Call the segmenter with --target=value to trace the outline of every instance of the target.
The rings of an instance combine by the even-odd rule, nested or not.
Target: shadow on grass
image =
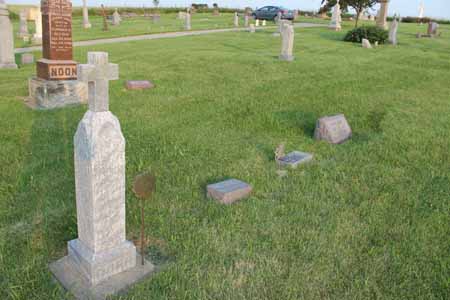
[[[302,130],[303,134],[308,137],[313,138],[314,134],[315,127],[318,116],[312,112],[290,111],[280,111],[275,113],[274,114],[274,118],[278,120],[282,124],[289,127],[297,130],[298,129]]]

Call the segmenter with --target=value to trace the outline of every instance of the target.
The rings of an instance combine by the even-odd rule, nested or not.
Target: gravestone
[[[23,65],[27,64],[31,64],[34,63],[34,55],[31,53],[23,53],[21,56],[21,64]]]
[[[249,16],[250,15],[246,14],[244,16],[244,27],[248,27],[249,25]]]
[[[152,272],[155,268],[151,263],[137,264],[137,252],[134,244],[126,239],[125,222],[125,142],[118,119],[109,110],[109,80],[118,80],[118,65],[108,63],[108,53],[100,52],[88,52],[88,64],[78,65],[79,78],[89,84],[89,108],[78,126],[74,139],[74,150],[76,197],[78,238],[68,242],[68,255],[54,263],[50,265],[50,269],[63,286],[70,291],[79,299],[87,299],[86,294],[94,299],[104,299],[109,295],[114,294]]]
[[[259,19],[256,19],[255,22],[255,26],[258,27],[259,27],[260,23]]]
[[[26,10],[22,9],[19,13],[19,29],[18,36],[22,38],[24,37],[28,37],[29,35],[27,18],[27,14]]]
[[[14,43],[13,28],[11,22],[9,18],[9,12],[5,3],[4,0],[0,0],[0,69],[4,68],[13,69],[17,68],[17,64],[15,62],[14,47]]]
[[[220,14],[219,9],[218,8],[214,8],[213,11],[213,16],[219,16]]]
[[[42,43],[43,35],[43,28],[42,13],[41,9],[39,9],[36,15],[35,22],[35,32],[32,38],[32,42],[35,44],[40,44]],[[44,4],[44,1],[41,3]]]
[[[323,140],[328,142],[332,144],[339,144],[351,138],[352,134],[352,131],[344,115],[341,114],[339,115],[322,117],[317,121],[314,136],[316,140]]]
[[[287,61],[293,61],[294,59],[293,53],[294,39],[295,32],[294,31],[293,25],[287,23],[283,23],[282,25],[281,34],[282,39],[281,48],[281,52],[279,58],[280,60]]]
[[[191,30],[191,15],[190,13],[186,13],[185,20],[185,26],[184,26],[185,28],[183,29],[187,30]]]
[[[266,20],[264,20],[263,19],[262,24],[263,27],[266,26]]]
[[[362,39],[362,47],[367,49],[371,49],[372,47],[370,41],[366,39]]]
[[[152,82],[145,80],[128,80],[130,81],[126,81],[125,87],[129,90],[136,90],[149,89],[154,88],[154,84]]]
[[[394,20],[391,22],[389,32],[389,37],[388,39],[389,43],[393,45],[397,45],[398,41],[397,40],[397,35],[399,23],[397,20],[396,16],[394,16]]]
[[[91,28],[91,25],[89,21],[89,17],[87,4],[87,0],[83,0],[83,27],[84,29],[88,29]]]
[[[278,25],[277,29],[272,35],[276,37],[280,36],[282,31],[282,28],[286,23],[289,24],[289,21],[285,20],[281,20],[276,24]]]
[[[277,15],[275,19],[275,22],[278,24],[282,19],[282,13],[283,12],[279,11],[278,10]]]
[[[120,14],[118,12],[117,8],[116,8],[112,16],[112,25],[116,25],[114,26],[120,25],[121,19]]]
[[[432,37],[437,36],[438,34],[438,30],[439,24],[435,22],[430,22],[428,25],[427,34]]]
[[[234,25],[235,27],[239,27],[239,16],[237,12],[235,12],[234,15]]]
[[[249,32],[251,33],[255,33],[256,29],[255,30],[255,25],[254,24],[250,24],[249,28]]]
[[[376,22],[377,26],[377,27],[381,28],[385,30],[388,28],[387,20],[388,10],[388,4],[389,0],[380,0],[380,8]]]
[[[178,11],[177,18],[177,19],[184,20],[186,17],[186,12],[180,11],[179,13]]]
[[[234,179],[229,179],[231,180],[226,180],[215,184],[211,184],[207,186],[207,196],[218,201],[223,204],[231,204],[237,201],[247,197],[252,193],[252,187],[246,183],[242,181]]]
[[[342,19],[341,14],[341,10],[339,0],[338,0],[335,6],[333,7],[332,12],[331,22],[330,23],[329,28],[336,31],[340,31],[342,29],[341,25]]]
[[[280,157],[276,159],[278,165],[282,167],[284,167],[297,168],[299,165],[304,164],[312,160],[313,159],[313,155],[308,153],[298,151],[294,151],[284,156]]]
[[[34,77],[29,80],[29,91],[30,95],[28,104],[33,108],[48,109],[87,102],[87,85],[77,80],[77,62],[73,61],[72,46],[72,6],[70,0],[46,0],[41,2],[42,6],[43,34],[43,57],[37,61],[37,77]]]

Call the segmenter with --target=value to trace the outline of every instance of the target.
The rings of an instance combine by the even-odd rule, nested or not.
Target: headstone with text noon
[[[29,83],[29,98],[28,105],[33,108],[42,109],[49,109],[87,102],[87,84],[77,80],[77,63],[73,60],[72,37],[72,3],[68,0],[42,0],[41,5],[43,25],[43,53],[42,58],[37,61],[37,77],[30,78]]]
[[[334,144],[339,144],[344,142],[351,138],[352,134],[352,130],[343,114],[338,115],[322,117],[317,121],[314,136],[316,140],[323,140],[329,143]]]
[[[109,110],[109,81],[119,79],[119,65],[109,63],[108,52],[88,52],[88,64],[78,65],[78,72],[81,80],[89,83],[89,108],[80,122],[74,138],[75,182],[78,238],[68,242],[68,255],[50,265],[50,269],[59,282],[78,299],[87,299],[104,300],[110,295],[116,294],[154,271],[154,265],[147,261],[141,264],[134,244],[126,239],[125,174],[125,141],[119,121]]]
[[[9,18],[9,12],[5,3],[4,0],[0,0],[0,69],[4,68],[13,69],[17,68],[17,65],[15,61],[14,48],[14,43],[13,28],[11,22]]]

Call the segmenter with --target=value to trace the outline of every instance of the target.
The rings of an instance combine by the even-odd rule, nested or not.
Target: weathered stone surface
[[[287,23],[283,23],[281,31],[282,41],[281,53],[279,58],[280,60],[289,61],[293,61],[294,59],[293,52],[294,38],[294,34],[295,36],[293,25]]]
[[[230,204],[247,197],[251,194],[252,187],[246,183],[242,181],[234,179],[230,179],[219,183],[213,184],[207,186],[207,193],[208,197],[216,200],[223,204]]]
[[[26,36],[29,36],[28,26],[27,19],[27,14],[26,10],[22,9],[19,13],[19,29],[18,36],[22,38]]]
[[[331,29],[336,31],[340,31],[342,29],[341,24],[342,20],[341,13],[342,12],[340,6],[339,0],[338,0],[335,6],[333,7],[331,21],[329,27]]]
[[[372,47],[372,46],[369,40],[365,39],[362,39],[362,47],[367,49],[371,49]]]
[[[287,155],[277,159],[277,163],[281,166],[287,167],[296,168],[300,165],[308,162],[312,160],[313,159],[313,155],[308,153],[297,151],[295,151],[288,154]]]
[[[121,21],[121,18],[119,13],[118,12],[117,8],[116,8],[112,16],[112,25],[116,25],[114,26],[120,25]]]
[[[42,43],[43,39],[43,23],[41,9],[38,9],[36,13],[35,20],[35,32],[32,38],[32,41],[34,44],[38,44]]]
[[[87,103],[88,95],[86,83],[75,80],[66,80],[51,81],[35,77],[29,78],[29,97],[26,102],[28,106],[34,109],[49,109],[60,108],[66,106]]]
[[[9,12],[5,3],[4,0],[0,0],[0,68],[17,68],[17,64],[15,62],[14,49],[14,45],[13,28],[11,22],[9,18]]]
[[[328,116],[321,118],[317,121],[316,126],[314,137],[318,140],[324,140],[332,144],[338,144],[350,139],[352,135],[352,131],[344,115],[340,114],[335,116]]]
[[[191,15],[190,13],[186,13],[185,18],[185,30],[191,30]]]
[[[34,63],[34,55],[31,53],[23,53],[21,56],[21,64],[23,65],[27,64],[31,64]]]
[[[89,17],[87,4],[87,0],[83,0],[83,27],[84,29],[88,29],[91,28],[91,25],[89,21]]]
[[[234,25],[235,27],[239,27],[239,16],[237,12],[235,12],[234,15]]]
[[[89,284],[94,286],[116,274],[132,269],[136,266],[136,250],[134,245],[125,238],[125,142],[118,119],[108,109],[108,80],[118,79],[118,66],[108,62],[108,54],[101,52],[88,52],[88,64],[79,66],[80,76],[84,81],[88,82],[89,92],[89,109],[79,124],[74,139],[74,152],[78,239],[70,241],[68,245],[69,258],[76,270],[83,275]]]
[[[128,90],[137,90],[146,89],[150,89],[154,87],[154,85],[152,82],[145,80],[129,80],[128,82],[127,80],[125,85]]]
[[[255,30],[255,25],[254,24],[250,24],[249,28],[249,32],[251,33],[255,33],[256,29]]]
[[[67,290],[78,300],[104,300],[108,298],[108,296],[119,294],[128,288],[134,283],[143,279],[153,274],[156,270],[155,266],[146,260],[144,265],[137,263],[135,267],[121,273],[114,275],[94,286],[89,283],[85,276],[79,273],[79,270],[75,267],[73,262],[70,257],[66,256],[55,262],[50,264],[50,270],[63,287]],[[138,253],[135,260],[140,261],[141,259]]]
[[[388,4],[389,0],[380,0],[380,8],[376,22],[376,23],[378,27],[386,30],[388,27],[387,19],[388,11]]]
[[[397,45],[398,41],[397,40],[397,34],[398,30],[399,22],[398,22],[396,17],[394,17],[394,19],[391,23],[389,32],[389,36],[388,41],[393,45]]]

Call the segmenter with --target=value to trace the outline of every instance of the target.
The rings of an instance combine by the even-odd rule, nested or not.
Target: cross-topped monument
[[[153,265],[148,262],[143,265],[136,264],[137,258],[136,248],[132,242],[126,240],[125,219],[125,140],[121,130],[119,121],[109,110],[109,81],[119,79],[119,69],[117,64],[108,63],[108,53],[102,52],[88,52],[88,64],[83,64],[78,66],[79,79],[88,83],[89,109],[80,122],[74,138],[74,147],[76,198],[78,239],[68,241],[68,256],[61,259],[51,265],[51,269],[55,275],[65,287],[73,292],[78,299],[86,299],[79,295],[87,290],[94,295],[93,299],[104,299],[106,295],[113,294],[153,271]]]
[[[78,66],[78,72],[79,80],[86,82],[88,82],[88,87],[89,91],[88,96],[88,100],[89,110],[95,112],[109,111],[109,80],[119,80],[118,65],[109,63],[108,60],[108,54],[103,52],[88,52],[88,64],[82,64]]]

